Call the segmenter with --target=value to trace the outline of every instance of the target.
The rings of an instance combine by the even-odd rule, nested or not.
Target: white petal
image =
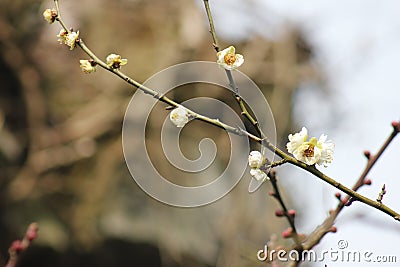
[[[237,68],[243,64],[244,62],[244,57],[242,55],[238,54],[235,55],[236,59],[235,63],[233,64],[233,68]]]
[[[321,134],[320,138],[319,138],[318,142],[324,143],[326,141],[327,137],[327,135]]]
[[[308,132],[306,128],[304,126],[301,131],[299,133],[291,134],[288,137],[289,141],[286,146],[289,153],[293,154],[307,139],[308,135]]]
[[[250,171],[250,175],[257,180],[263,182],[267,180],[268,178],[267,174],[259,169],[258,168],[256,169],[251,169]]]

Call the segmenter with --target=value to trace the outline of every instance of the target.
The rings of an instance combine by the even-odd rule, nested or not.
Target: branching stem
[[[234,127],[224,123],[216,119],[212,119],[186,108],[190,115],[194,118],[216,126],[237,135],[246,136],[254,141],[266,146],[270,150],[280,156],[284,161],[283,163],[287,162],[299,167],[313,174],[322,180],[342,191],[355,200],[362,202],[387,214],[400,222],[400,214],[391,209],[385,205],[376,201],[370,199],[357,193],[353,190],[345,186],[321,172],[313,166],[306,165],[306,164],[297,160],[284,152],[271,143],[268,139],[262,132],[257,122],[250,114],[247,110],[240,96],[237,93],[237,99],[242,110],[242,113],[251,123],[257,127],[261,137],[258,137],[247,132],[246,130]],[[111,67],[97,57],[85,44],[82,39],[78,39],[77,45],[90,57],[99,65],[103,68],[111,72],[138,89],[162,102],[166,103],[171,106],[176,107],[181,105],[165,96],[161,96],[158,92],[151,89],[145,86],[126,75],[119,70]],[[208,18],[210,23],[210,30],[212,35],[214,47],[216,51],[219,51],[217,39],[214,26],[212,19],[208,0],[204,0]],[[383,152],[391,141],[399,131],[394,131],[391,136],[391,139],[387,141],[375,157],[369,162],[367,167],[363,174],[365,176],[375,163],[377,159]],[[56,7],[57,15],[56,19],[67,32],[70,32],[66,25],[62,19],[60,10],[58,0],[54,0]],[[236,85],[230,81],[234,91],[237,90]],[[227,72],[228,78],[232,76]]]

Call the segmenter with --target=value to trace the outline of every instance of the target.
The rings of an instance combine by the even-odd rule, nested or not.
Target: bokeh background
[[[53,1],[1,0],[0,5],[0,254],[3,261],[7,259],[7,250],[11,241],[21,236],[30,222],[35,221],[40,225],[39,238],[22,259],[19,266],[266,266],[256,260],[256,252],[276,234],[277,244],[290,245],[290,241],[281,238],[280,234],[287,226],[287,222],[274,216],[277,205],[268,194],[271,188],[266,184],[254,194],[247,194],[248,173],[233,191],[221,200],[205,207],[193,209],[174,208],[155,201],[140,190],[129,174],[123,158],[121,132],[124,112],[135,89],[100,68],[95,74],[86,75],[79,69],[79,59],[86,57],[80,49],[71,50],[57,42],[58,24],[48,25],[41,16],[44,9],[53,6]],[[254,0],[240,1],[219,0],[210,2],[222,48],[233,43],[246,60],[241,70],[258,84],[268,100],[275,118],[279,146],[284,148],[288,134],[306,125],[315,137],[325,132],[336,144],[335,162],[325,171],[350,187],[357,178],[366,162],[361,153],[365,149],[376,150],[390,132],[390,121],[399,119],[399,106],[400,18],[397,14],[400,5],[394,0],[379,4],[373,1],[310,1],[306,2]],[[153,74],[171,65],[194,60],[215,60],[202,1],[126,0],[113,1],[89,0],[85,1],[60,1],[65,22],[79,32],[87,44],[101,59],[115,51],[130,60],[122,70],[139,81],[144,81]],[[347,240],[351,250],[369,250],[382,255],[396,255],[400,262],[400,250],[397,245],[400,233],[399,225],[383,214],[355,203],[337,219],[338,233],[327,236],[316,250],[336,249],[338,240]],[[286,165],[278,170],[285,197],[289,205],[297,210],[297,221],[300,232],[308,233],[326,218],[329,209],[335,206],[334,190],[311,176]],[[400,187],[398,167],[400,142],[396,139],[371,174],[373,185],[360,191],[372,198],[376,197],[383,183],[387,185],[386,203],[399,211],[397,191]],[[206,135],[219,144],[218,160],[223,163],[230,148],[225,135],[219,130],[196,122],[182,139],[184,150],[195,157],[197,149],[190,148]],[[161,153],[153,153],[161,172],[174,173]],[[173,96],[176,100],[191,98],[191,90],[178,90]],[[151,116],[150,125],[159,125],[168,113]],[[159,135],[149,133],[149,146],[158,147]],[[233,101],[219,92],[207,92],[208,96]],[[344,262],[326,263],[332,266],[344,266]]]

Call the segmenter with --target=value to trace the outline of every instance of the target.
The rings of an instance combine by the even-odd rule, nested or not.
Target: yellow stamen
[[[227,53],[224,57],[224,59],[225,63],[229,65],[233,65],[235,63],[236,59],[236,58],[235,54]]]

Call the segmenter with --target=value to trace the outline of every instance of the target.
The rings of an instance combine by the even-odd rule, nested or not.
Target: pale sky
[[[400,77],[399,73],[400,53],[400,1],[353,0],[345,1],[312,1],[219,0],[211,2],[219,35],[233,43],[254,33],[261,34],[269,38],[279,38],[279,34],[285,29],[285,25],[294,25],[304,32],[308,41],[315,49],[317,66],[326,72],[329,85],[329,94],[317,93],[307,83],[296,97],[295,106],[297,124],[307,126],[311,135],[319,136],[323,132],[336,143],[334,162],[326,169],[322,170],[346,185],[351,187],[363,169],[366,161],[362,153],[366,148],[375,153],[391,131],[390,122],[400,118]],[[348,244],[348,251],[369,251],[376,255],[395,255],[400,262],[400,224],[384,214],[364,205],[356,204],[341,214],[337,220],[338,233],[327,235],[316,249],[321,250],[337,249],[338,240],[346,240]],[[289,179],[284,184],[292,186],[303,208],[297,207],[305,218],[299,225],[300,231],[309,232],[326,217],[326,212],[335,205],[336,201],[333,195],[337,190],[324,184],[298,169],[285,167],[282,171]],[[397,167],[400,162],[400,136],[392,144],[369,175],[373,181],[373,186],[362,188],[361,192],[375,200],[384,182],[388,190],[383,202],[399,212],[400,174]],[[324,262],[331,266],[365,266],[367,263]],[[301,105],[307,98],[307,102],[314,101],[315,105]],[[292,172],[296,172],[295,181],[289,177]],[[396,264],[386,263],[382,266],[396,266]],[[356,217],[361,214],[365,215],[362,219]],[[375,262],[368,265],[376,266]]]

